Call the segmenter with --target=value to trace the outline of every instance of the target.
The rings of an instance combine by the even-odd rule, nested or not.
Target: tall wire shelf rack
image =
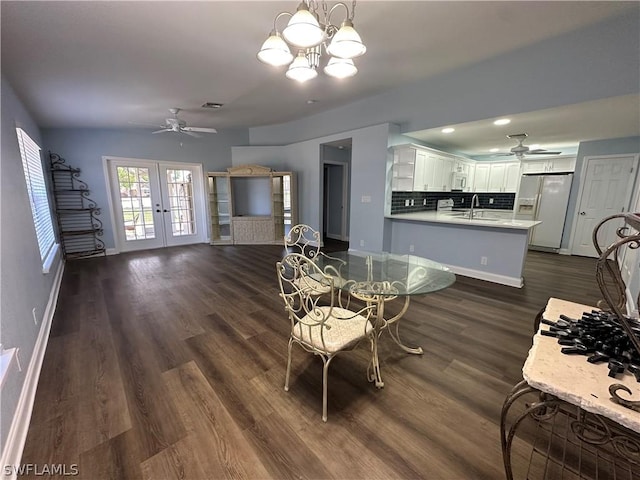
[[[49,152],[56,215],[59,235],[64,256],[68,259],[91,256],[106,253],[105,245],[101,238],[103,234],[103,224],[98,217],[101,213],[96,202],[89,197],[90,191],[87,184],[79,178],[81,171],[66,164],[66,160],[57,154]]]

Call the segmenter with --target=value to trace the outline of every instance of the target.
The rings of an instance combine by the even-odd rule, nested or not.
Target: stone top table
[[[609,377],[607,364],[589,364],[584,355],[563,355],[557,338],[541,335],[540,330],[550,328],[541,322],[540,329],[533,339],[533,344],[523,368],[523,377],[528,385],[588,411],[608,418],[640,434],[640,413],[629,409],[615,403],[610,399],[609,386],[615,383],[623,384],[633,392],[632,399],[640,399],[640,385],[632,374],[626,371],[615,378]],[[557,321],[561,313],[571,318],[579,319],[584,311],[589,312],[596,307],[550,298],[543,315],[544,319]]]

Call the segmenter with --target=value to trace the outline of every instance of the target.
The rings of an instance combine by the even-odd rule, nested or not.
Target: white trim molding
[[[30,423],[39,378],[44,358],[62,279],[65,263],[61,261],[55,276],[49,298],[35,345],[26,373],[24,382],[3,450],[0,462],[2,466],[2,478],[16,478],[16,472],[20,463]],[[6,467],[12,467],[12,476],[5,476]]]
[[[524,285],[524,281],[523,277],[513,277],[477,270],[451,265],[446,265],[453,273],[467,277],[478,279],[500,284],[518,288],[522,288]]]

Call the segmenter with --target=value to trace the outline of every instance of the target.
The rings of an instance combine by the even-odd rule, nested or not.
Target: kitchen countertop
[[[440,223],[456,225],[489,227],[503,229],[516,229],[527,230],[543,222],[540,221],[532,221],[528,220],[491,218],[489,213],[486,210],[481,213],[490,216],[485,217],[478,216],[471,220],[471,219],[462,216],[462,212],[449,212],[427,211],[412,213],[407,213],[388,215],[385,217],[394,220],[402,220],[432,223]]]

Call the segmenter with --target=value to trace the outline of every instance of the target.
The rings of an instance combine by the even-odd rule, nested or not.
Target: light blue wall
[[[255,163],[280,170],[297,172],[299,207],[299,221],[321,231],[322,219],[322,194],[320,187],[322,175],[321,164],[321,145],[346,138],[352,138],[351,163],[350,226],[349,237],[354,247],[372,250],[383,250],[384,215],[387,150],[390,126],[385,124],[349,131],[338,134],[290,144],[282,147],[260,147],[233,148],[233,165],[238,166],[247,163]],[[371,202],[362,203],[362,196],[371,197]]]
[[[616,18],[460,69],[374,96],[325,112],[288,123],[249,129],[251,145],[283,145],[376,124],[391,123],[400,125],[402,133],[535,110],[638,92],[640,87],[640,65],[639,4],[636,13]]]
[[[576,166],[569,199],[567,216],[565,220],[564,231],[561,246],[562,249],[570,248],[571,234],[571,230],[575,215],[582,177],[582,171],[585,157],[592,156],[599,156],[623,154],[636,154],[640,153],[640,136],[636,137],[632,137],[584,142],[580,143],[576,159]],[[640,175],[640,169],[635,172],[635,181],[634,192],[638,187],[638,178]]]
[[[82,170],[81,179],[86,182],[91,190],[90,196],[102,209],[101,219],[105,230],[103,238],[108,249],[115,246],[107,198],[107,184],[104,173],[102,156],[109,156],[202,164],[205,171],[225,171],[231,164],[231,146],[246,144],[248,140],[248,133],[246,129],[223,130],[214,135],[203,134],[201,138],[197,138],[171,133],[153,135],[150,130],[136,129],[125,130],[75,129],[50,129],[42,131],[46,148],[64,157],[69,164]]]
[[[3,76],[1,82],[1,129],[0,206],[1,221],[0,235],[0,341],[5,349],[18,347],[22,371],[18,372],[14,367],[10,372],[0,394],[0,439],[3,450],[24,382],[26,373],[31,361],[36,341],[53,286],[54,277],[61,264],[59,256],[54,262],[48,274],[43,274],[41,261],[35,233],[16,133],[16,126],[23,128],[34,141],[43,146],[40,130]],[[34,324],[32,311],[35,307],[39,325]]]
[[[414,254],[425,257],[444,264],[485,274],[507,278],[514,282],[518,282],[522,276],[523,264],[528,244],[528,235],[526,230],[496,228],[477,226],[444,224],[393,220],[391,252],[401,254],[410,254],[410,245],[414,245]],[[481,265],[481,257],[487,257],[487,265]]]

